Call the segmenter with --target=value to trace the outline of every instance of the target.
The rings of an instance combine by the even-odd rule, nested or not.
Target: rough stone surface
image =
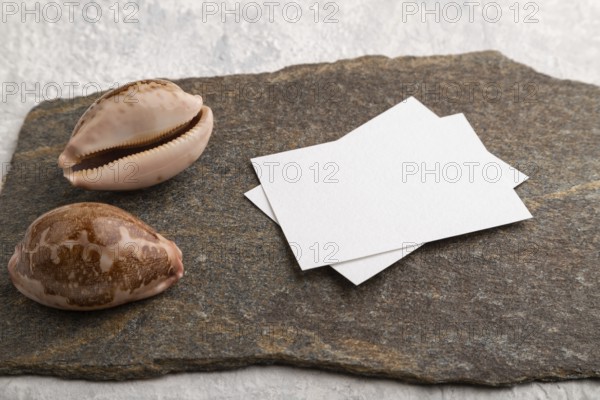
[[[149,377],[171,372],[224,369],[262,363],[280,363],[428,383],[455,382],[502,385],[534,380],[558,380],[600,376],[600,217],[600,87],[550,78],[491,51],[458,56],[394,59],[370,57],[329,64],[296,66],[268,74],[178,80],[185,90],[202,95],[215,114],[215,132],[202,158],[178,177],[154,188],[132,193],[97,193],[71,188],[55,165],[76,121],[97,96],[43,103],[31,112],[23,125],[13,164],[0,199],[0,264],[6,265],[14,247],[34,218],[53,208],[79,201],[103,201],[127,210],[178,243],[183,252],[187,275],[175,286],[160,296],[108,310],[83,313],[50,309],[25,298],[11,285],[7,273],[0,275],[0,374],[30,373],[99,380]],[[328,268],[301,273],[279,228],[242,196],[258,183],[249,161],[251,157],[334,140],[412,94],[440,115],[464,112],[490,151],[532,176],[518,191],[535,217],[526,222],[429,244],[358,288]]]

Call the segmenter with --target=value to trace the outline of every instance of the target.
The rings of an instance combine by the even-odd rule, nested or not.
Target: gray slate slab
[[[29,113],[22,128],[12,167],[0,196],[0,265],[5,265],[29,224],[42,213],[59,206],[82,201],[104,202],[126,209],[178,243],[183,252],[187,275],[175,286],[158,297],[108,310],[82,313],[48,309],[24,297],[11,285],[7,272],[0,274],[0,374],[37,374],[97,380],[144,378],[173,372],[214,370],[273,363],[310,367],[426,383],[459,382],[499,386],[534,380],[558,380],[600,376],[600,87],[548,77],[492,51],[453,56],[385,58],[367,57],[327,64],[293,66],[274,73],[177,80],[185,90],[202,95],[216,116],[215,132],[202,158],[178,177],[153,188],[133,193],[97,193],[71,188],[55,164],[77,120],[98,95],[43,103]],[[428,244],[358,288],[329,268],[301,273],[280,229],[244,198],[243,193],[259,183],[248,160],[253,157],[334,140],[412,94],[441,116],[464,112],[490,151],[532,177],[517,190],[535,217],[525,222]]]

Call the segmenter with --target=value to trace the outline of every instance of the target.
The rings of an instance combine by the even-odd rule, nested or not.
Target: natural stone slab
[[[216,114],[216,128],[206,151],[198,162],[173,180],[148,190],[132,193],[94,193],[71,188],[54,164],[78,118],[97,96],[43,103],[25,119],[10,173],[0,198],[0,264],[6,265],[16,243],[34,218],[56,206],[83,201],[98,201],[116,205],[134,214],[177,242],[184,253],[186,276],[174,287],[158,297],[104,311],[83,313],[52,310],[26,299],[10,284],[7,272],[0,275],[0,374],[39,374],[102,380],[147,377],[171,372],[224,369],[255,364],[280,363],[422,382],[461,382],[498,385],[528,381],[596,377],[600,376],[600,87],[550,78],[491,51],[457,56],[417,58],[369,57],[329,64],[295,66],[270,74],[185,79],[178,82],[185,90],[203,95]],[[412,94],[441,115],[464,112],[491,152],[532,176],[518,191],[534,215],[534,220],[429,244],[358,288],[327,267],[302,274],[279,228],[242,196],[258,183],[248,159],[252,157],[334,140]]]

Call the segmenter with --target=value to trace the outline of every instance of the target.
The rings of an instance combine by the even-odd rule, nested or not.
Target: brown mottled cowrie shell
[[[182,253],[172,241],[166,239],[150,227],[130,214],[116,207],[98,203],[77,203],[52,210],[35,220],[28,228],[24,238],[17,246],[8,266],[10,277],[16,288],[26,296],[46,306],[70,310],[90,310],[103,309],[146,298],[162,292],[179,280],[183,275]]]

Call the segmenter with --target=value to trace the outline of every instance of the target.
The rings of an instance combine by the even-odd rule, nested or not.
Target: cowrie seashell
[[[50,307],[71,310],[91,310],[107,308],[156,295],[170,287],[183,276],[182,253],[174,242],[166,239],[145,223],[119,208],[99,203],[78,203],[61,207],[44,214],[33,222],[27,230],[24,238],[17,246],[8,266],[10,278],[17,289],[31,299]]]
[[[203,105],[202,97],[186,93],[174,83],[164,80],[145,80],[130,83],[107,93],[94,102],[81,117],[74,128],[71,138],[59,158],[59,166],[63,169],[64,175],[74,186],[90,190],[132,190],[144,188],[166,181],[187,168],[199,158],[208,143],[213,127],[213,115],[211,109]]]

